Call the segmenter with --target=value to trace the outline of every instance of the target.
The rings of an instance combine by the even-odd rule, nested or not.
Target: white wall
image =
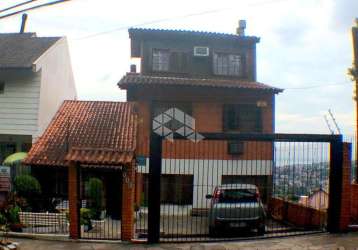
[[[41,135],[47,127],[63,102],[65,100],[72,100],[77,99],[77,95],[75,85],[68,45],[66,38],[63,38],[58,41],[35,62],[34,69],[36,71],[41,71],[41,83],[40,102],[38,120],[38,128],[37,135]]]
[[[224,175],[237,175],[248,176],[252,175],[259,176],[267,176],[272,175],[273,160],[217,160],[195,159],[162,159],[162,174],[179,174],[192,175],[194,176],[193,191],[193,208],[208,208],[211,201],[205,198],[206,194],[212,194],[215,187],[221,185],[222,177]],[[146,166],[138,166],[137,171],[141,173],[149,173],[149,160],[147,157],[146,162]]]
[[[33,135],[37,133],[38,127],[38,116],[41,81],[41,73],[34,73],[30,70],[7,70],[5,71],[0,71],[0,81],[5,81],[5,89],[3,94],[0,94],[0,134],[25,135]]]

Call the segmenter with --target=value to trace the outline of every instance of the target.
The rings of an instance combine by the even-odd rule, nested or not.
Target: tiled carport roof
[[[206,78],[194,78],[182,77],[162,76],[158,76],[144,75],[136,73],[128,73],[119,81],[118,86],[123,89],[126,89],[131,86],[140,85],[156,85],[179,86],[193,86],[204,87],[221,88],[244,89],[267,91],[275,93],[279,93],[283,91],[283,89],[273,87],[262,83],[239,79],[228,79]]]
[[[33,146],[24,162],[28,165],[59,166],[66,166],[69,161],[75,161],[83,164],[98,165],[122,165],[131,163],[134,157],[134,153],[136,146],[137,120],[133,103],[125,102],[80,101],[65,101],[43,135]]]

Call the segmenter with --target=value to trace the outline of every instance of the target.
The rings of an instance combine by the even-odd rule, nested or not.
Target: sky
[[[353,99],[353,84],[346,72],[353,60],[352,49],[351,28],[358,13],[358,0],[228,0],[222,1],[200,0],[195,1],[187,0],[176,1],[160,0],[147,1],[143,0],[131,1],[105,0],[73,0],[65,3],[28,12],[27,32],[36,32],[38,36],[67,36],[79,100],[103,100],[126,101],[126,93],[117,87],[117,83],[129,69],[130,63],[138,63],[130,58],[130,46],[127,28],[132,27],[178,29],[234,33],[239,19],[245,19],[247,23],[246,35],[260,36],[261,40],[257,47],[257,80],[262,83],[286,89],[276,97],[276,132],[287,133],[329,133],[324,117],[330,108],[342,133],[348,135],[355,133],[355,103]],[[0,32],[19,32],[21,15],[0,19]],[[10,6],[24,0],[1,0],[0,9]],[[49,0],[38,0],[40,4]],[[329,124],[334,127],[332,120]]]

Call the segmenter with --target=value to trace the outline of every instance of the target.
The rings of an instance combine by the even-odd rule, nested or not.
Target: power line
[[[284,90],[306,90],[311,89],[324,87],[339,86],[346,86],[346,84],[350,84],[350,82],[343,82],[345,83],[340,83],[324,84],[314,85],[310,86],[298,87],[292,87],[284,88]]]
[[[210,14],[221,12],[229,10],[232,10],[232,8],[219,8],[221,9],[216,9],[198,12],[188,14],[180,16],[166,18],[153,20],[146,22],[145,22],[138,24],[126,26],[123,26],[109,30],[91,34],[86,36],[75,39],[73,40],[82,40],[91,38],[123,30],[140,26],[144,26],[148,25],[153,24],[169,21],[197,16],[205,15]],[[246,5],[248,6],[256,6],[261,5],[270,4],[278,2],[288,1],[290,0],[270,0],[266,1],[262,1],[254,3],[250,3]]]
[[[38,5],[27,8],[17,11],[1,16],[0,15],[0,19],[2,19],[15,15],[22,13],[27,11],[36,9],[53,5],[69,1],[72,1],[70,0],[58,0],[56,1],[55,1]]]
[[[18,4],[8,7],[4,9],[0,10],[0,13],[16,8],[36,1],[38,0],[27,0],[29,1],[22,2]]]

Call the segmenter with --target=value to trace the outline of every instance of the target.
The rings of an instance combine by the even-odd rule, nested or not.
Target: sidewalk
[[[266,249],[273,250],[306,249],[316,250],[320,249],[345,250],[358,249],[358,233],[348,233],[350,234],[334,235],[324,234],[318,235],[271,239],[251,241],[231,242],[209,243],[195,243],[173,244],[143,245],[137,245],[126,243],[81,243],[65,241],[49,241],[41,240],[19,239],[15,239],[15,241],[20,242],[20,249],[23,250],[101,250],[116,250],[123,249],[140,250],[144,249],[159,250],[167,250],[171,249],[178,250],[232,250],[237,249],[254,250],[262,250]]]

